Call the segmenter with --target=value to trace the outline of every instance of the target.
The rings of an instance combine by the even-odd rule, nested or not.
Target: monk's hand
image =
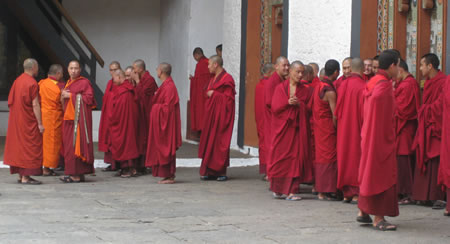
[[[45,131],[43,130],[45,130],[43,125],[41,124],[39,125],[38,126],[39,130],[41,134]]]
[[[207,96],[210,97],[211,97],[214,92],[213,90],[209,90],[208,92],[207,90]]]
[[[192,80],[194,77],[191,75],[189,75],[189,79]]]
[[[290,97],[288,101],[289,104],[292,105],[299,105],[299,102],[296,96],[292,96],[294,97]]]
[[[64,99],[66,99],[70,98],[71,94],[69,90],[65,89],[63,89],[61,93],[61,97]]]

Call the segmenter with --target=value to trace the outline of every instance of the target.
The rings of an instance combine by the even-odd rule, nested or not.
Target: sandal
[[[381,220],[374,226],[373,227],[374,229],[382,231],[395,231],[397,228],[398,227],[390,223],[385,220]]]
[[[101,170],[103,171],[101,172],[107,172],[114,171],[113,169],[112,171],[112,166],[110,165],[105,168]]]
[[[49,169],[48,173],[44,173],[41,175],[45,177],[52,176],[58,176],[60,175],[55,172],[53,171],[55,170]]]
[[[29,178],[26,182],[22,182],[21,180],[21,184],[28,185],[39,185],[43,183],[40,181],[38,181],[32,178]]]
[[[286,196],[285,200],[292,201],[299,201],[303,199],[299,196],[292,195],[287,197]]]
[[[364,215],[362,216],[357,216],[356,221],[360,223],[367,224],[371,224],[373,222],[371,217],[368,215]]]
[[[171,178],[166,178],[157,182],[159,183],[157,184],[174,184],[175,182],[175,180]]]
[[[415,202],[410,198],[409,197],[401,199],[398,203],[400,205],[408,205],[415,204]]]
[[[217,176],[217,181],[227,181],[228,179],[228,177],[226,176],[219,176],[218,178]]]
[[[434,205],[433,203],[432,209],[436,210],[440,210],[445,208],[446,206],[446,202],[441,200],[436,200],[438,201],[435,201]]]
[[[81,181],[82,180],[77,181],[73,180],[71,176],[64,176],[59,179],[64,183],[80,183]]]
[[[341,201],[344,203],[351,203],[352,201],[352,199],[350,198],[345,198]]]
[[[277,193],[273,192],[273,198],[276,199],[286,199],[286,196],[280,193]]]

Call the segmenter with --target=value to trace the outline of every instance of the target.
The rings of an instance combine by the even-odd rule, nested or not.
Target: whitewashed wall
[[[351,34],[351,24],[352,0],[322,0],[318,1],[302,0],[289,1],[289,27],[288,50],[288,57],[290,61],[299,60],[306,63],[313,62],[317,62],[322,68],[328,59],[335,59],[340,62],[346,57],[350,56]]]
[[[129,65],[135,60],[139,58],[144,60],[150,73],[155,77],[155,70],[158,63],[160,33],[160,0],[149,0],[145,1],[139,0],[115,1],[111,0],[77,0],[75,1],[63,1],[63,5],[80,28],[105,61],[105,66],[102,68],[97,64],[97,83],[102,90],[106,89],[107,82],[110,78],[109,71],[109,63],[114,60],[119,61],[124,68]]]
[[[231,143],[231,148],[238,148],[237,143],[237,124],[239,117],[239,92],[240,70],[241,42],[241,0],[225,0],[224,3],[223,30],[223,50],[224,68],[231,74],[235,81],[236,85],[236,108],[235,113],[236,113],[234,126],[233,131],[233,135]]]

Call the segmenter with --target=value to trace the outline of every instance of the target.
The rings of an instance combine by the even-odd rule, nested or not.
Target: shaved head
[[[31,58],[29,58],[24,61],[23,66],[25,71],[31,71],[34,69],[32,68],[38,65],[38,64],[36,60]]]
[[[217,63],[219,65],[217,66],[223,67],[223,61],[222,57],[221,57],[217,55],[214,55],[210,57],[210,59],[213,63]]]
[[[364,70],[364,65],[363,61],[359,58],[353,58],[351,62],[351,68],[352,72],[357,73],[362,73]]]
[[[59,64],[52,64],[49,69],[48,74],[48,75],[52,75],[53,76],[58,74],[59,73],[63,73],[63,67]]]
[[[297,67],[298,66],[304,66],[304,64],[302,62],[297,60],[297,61],[292,62],[290,65],[290,69],[293,69]]]
[[[160,64],[159,67],[162,73],[168,76],[170,76],[172,71],[172,66],[168,63],[167,63],[164,62]]]
[[[317,76],[319,72],[319,65],[316,63],[312,62],[307,65],[311,66],[313,68],[314,76]]]
[[[274,67],[273,64],[269,63],[266,64],[265,63],[262,70],[263,74],[268,74],[273,72],[274,71]]]
[[[138,60],[134,61],[133,66],[135,66],[141,69],[146,70],[146,66],[145,62],[141,59],[136,59]]]
[[[114,71],[114,74],[122,78],[123,77],[124,79],[125,75],[125,73],[122,69],[118,69]]]
[[[117,61],[113,61],[110,63],[110,67],[114,65],[117,66],[118,66],[119,69],[121,69],[121,66],[119,62]]]
[[[275,65],[277,65],[281,63],[286,60],[287,62],[288,60],[286,57],[282,56],[281,56],[277,58],[275,62]]]

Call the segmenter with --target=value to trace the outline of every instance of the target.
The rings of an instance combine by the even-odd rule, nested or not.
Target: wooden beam
[[[416,77],[417,81],[421,81],[423,77],[420,71],[420,61],[422,56],[430,52],[430,46],[431,24],[431,14],[430,10],[422,8],[423,1],[428,1],[426,0],[418,0],[418,5],[417,9],[418,13],[417,24],[418,24],[417,31],[417,54]]]
[[[407,29],[407,13],[405,13],[398,11],[394,11],[394,48],[400,51],[402,59],[406,59]],[[400,1],[395,1],[394,6],[394,10],[398,10],[403,3],[398,2]]]
[[[360,42],[360,56],[362,59],[374,57],[377,53],[377,31],[378,27],[377,22],[378,1],[370,0],[362,0],[361,5],[361,19]]]

